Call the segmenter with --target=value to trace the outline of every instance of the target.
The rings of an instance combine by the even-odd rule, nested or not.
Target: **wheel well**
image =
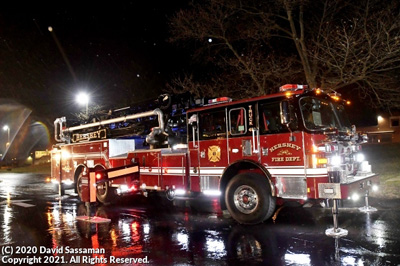
[[[74,180],[75,184],[77,180],[79,176],[79,175],[84,167],[85,167],[84,165],[80,165],[76,168],[74,176]]]
[[[242,160],[229,165],[228,167],[224,172],[221,178],[220,187],[221,194],[220,201],[221,208],[224,210],[226,209],[225,195],[225,191],[228,184],[231,179],[235,176],[240,173],[247,172],[251,172],[258,173],[266,177],[271,187],[272,196],[275,196],[275,192],[271,180],[271,176],[267,169],[260,164],[256,162],[248,160]]]
[[[75,171],[74,178],[74,182],[76,182],[79,175],[82,170],[82,169],[86,167],[85,165],[81,164],[80,166],[79,164]],[[98,165],[95,165],[94,169],[95,171],[103,169],[105,169],[107,168],[100,164],[96,164]]]

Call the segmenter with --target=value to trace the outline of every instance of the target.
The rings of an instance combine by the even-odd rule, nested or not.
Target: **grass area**
[[[386,144],[364,145],[363,147],[363,151],[367,159],[372,167],[372,171],[380,175],[381,191],[379,195],[380,197],[391,198],[400,198],[400,143],[390,143]]]
[[[46,164],[32,165],[20,167],[11,168],[7,167],[4,167],[0,169],[0,174],[1,172],[22,173],[29,173],[46,174],[50,175],[50,163],[44,163]]]

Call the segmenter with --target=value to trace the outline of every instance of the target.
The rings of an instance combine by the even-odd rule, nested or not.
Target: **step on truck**
[[[82,183],[81,178],[86,171],[95,171],[97,180],[97,201],[104,203],[128,194],[164,193],[169,200],[194,200],[207,197],[211,200],[217,199],[222,210],[228,210],[232,217],[240,223],[247,224],[261,223],[272,216],[277,206],[287,201],[295,201],[303,204],[307,202],[324,202],[325,198],[356,199],[364,195],[366,190],[376,190],[379,181],[378,175],[373,173],[362,152],[361,145],[365,140],[349,122],[345,109],[347,103],[336,93],[329,93],[318,88],[310,89],[303,85],[288,84],[281,87],[278,93],[235,101],[227,97],[194,99],[188,94],[178,96],[164,95],[147,110],[136,107],[117,110],[93,117],[88,122],[70,126],[65,117],[57,118],[54,123],[56,144],[52,150],[51,170],[53,182],[60,185],[61,192],[72,186],[80,196]],[[322,195],[334,193],[334,197]],[[334,188],[328,184],[335,184]]]

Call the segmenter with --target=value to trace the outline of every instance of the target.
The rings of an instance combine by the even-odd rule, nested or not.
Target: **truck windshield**
[[[313,97],[305,97],[300,99],[301,110],[304,122],[306,128],[310,130],[324,130],[336,128],[340,131],[348,131],[352,128],[346,114],[343,106],[339,104],[325,99],[321,99]]]

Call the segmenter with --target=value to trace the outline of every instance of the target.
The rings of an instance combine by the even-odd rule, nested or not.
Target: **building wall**
[[[361,133],[367,133],[369,140],[368,142],[373,143],[381,143],[396,142],[400,142],[400,114],[391,114],[393,115],[385,114],[379,114],[377,118],[377,125],[368,127],[361,127],[356,130]]]

